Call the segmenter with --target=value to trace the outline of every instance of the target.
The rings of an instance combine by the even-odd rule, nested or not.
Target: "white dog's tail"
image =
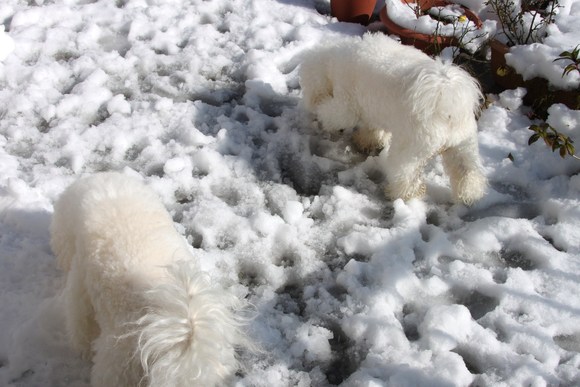
[[[183,386],[188,385],[211,386],[220,385],[239,366],[236,357],[236,349],[249,343],[241,331],[244,320],[234,312],[241,308],[242,302],[223,290],[212,285],[207,275],[199,271],[193,264],[180,262],[168,268],[170,281],[150,291],[145,295],[148,308],[145,315],[137,321],[138,351],[144,371],[144,380],[148,386]]]
[[[436,125],[443,125],[458,134],[463,133],[471,135],[476,129],[475,117],[479,110],[482,93],[477,80],[460,67],[449,63],[444,63],[437,58],[431,67],[417,67],[417,73],[412,75],[413,81],[409,91],[409,98],[415,114],[420,118],[421,122],[430,122]],[[449,138],[453,138],[452,132]]]

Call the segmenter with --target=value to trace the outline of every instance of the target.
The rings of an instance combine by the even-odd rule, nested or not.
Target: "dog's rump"
[[[202,272],[185,239],[176,231],[172,219],[155,193],[135,179],[115,173],[101,173],[77,181],[64,192],[56,203],[51,230],[51,243],[60,265],[68,274],[63,292],[68,333],[74,347],[89,356],[94,352],[91,382],[93,386],[180,386],[193,384],[211,386],[221,384],[237,367],[236,348],[249,341],[239,332],[243,321],[236,312],[244,303],[209,280],[209,276]]]

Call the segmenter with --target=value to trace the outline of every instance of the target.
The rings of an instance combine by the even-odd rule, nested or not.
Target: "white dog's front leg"
[[[385,166],[385,170],[387,177],[388,185],[385,189],[386,196],[392,199],[400,198],[406,200],[417,197],[422,197],[426,191],[426,187],[422,179],[423,169],[426,163],[432,155],[417,153],[417,149],[409,149],[403,146],[399,143],[392,143],[388,153]]]

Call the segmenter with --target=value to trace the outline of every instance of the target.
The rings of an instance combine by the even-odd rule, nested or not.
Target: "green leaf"
[[[559,151],[559,153],[561,158],[565,158],[567,151],[565,147],[561,147]]]
[[[563,77],[567,75],[573,71],[578,69],[577,68],[575,64],[569,64],[564,68],[562,76]]]
[[[540,139],[540,136],[537,132],[530,137],[528,141],[528,145],[530,145],[534,143]]]
[[[558,58],[555,60],[562,59],[570,58],[572,54],[572,52],[568,51],[563,51],[563,52],[559,54],[559,58]]]
[[[553,145],[553,141],[551,139],[544,137],[543,138],[543,139],[546,145],[550,147],[554,146]]]

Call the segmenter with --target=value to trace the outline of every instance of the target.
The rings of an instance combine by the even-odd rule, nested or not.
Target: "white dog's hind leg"
[[[406,200],[416,197],[420,197],[424,195],[427,190],[422,178],[423,170],[426,163],[432,156],[431,154],[422,154],[416,150],[410,149],[406,147],[402,147],[400,143],[393,143],[390,147],[387,157],[385,168],[388,181],[388,185],[385,190],[385,194],[392,199],[400,198]]]
[[[484,196],[487,185],[487,179],[482,173],[477,141],[469,139],[464,141],[457,146],[449,148],[442,153],[444,167],[450,178],[451,187],[455,201],[470,205]]]
[[[142,384],[135,384],[142,379],[142,368],[139,362],[138,356],[135,352],[135,337],[130,335],[123,335],[121,333],[117,335],[101,336],[94,342],[96,353],[93,359],[94,364],[91,373],[91,387],[98,387],[125,386],[149,386],[144,379]]]

